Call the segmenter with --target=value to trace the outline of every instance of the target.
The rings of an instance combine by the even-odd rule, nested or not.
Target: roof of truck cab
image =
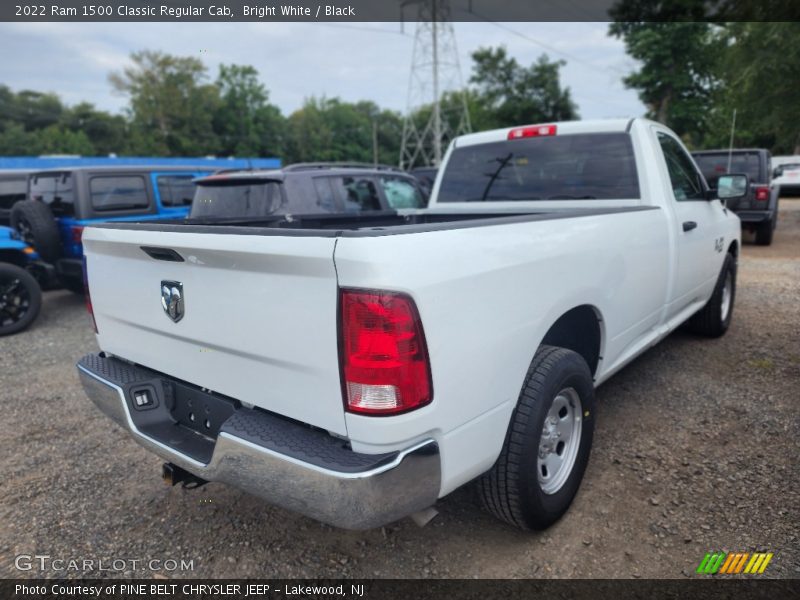
[[[463,135],[455,138],[454,143],[455,147],[461,147],[470,145],[488,143],[508,140],[509,133],[513,130],[527,127],[556,126],[555,136],[588,133],[599,133],[622,132],[628,131],[633,121],[640,119],[624,118],[617,119],[606,119],[584,120],[554,122],[531,124],[523,124],[516,126]]]

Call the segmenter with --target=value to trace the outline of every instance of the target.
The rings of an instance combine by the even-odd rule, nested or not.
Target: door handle
[[[685,221],[687,222],[683,222],[682,227],[684,232],[687,232],[697,228],[697,223],[693,221]]]

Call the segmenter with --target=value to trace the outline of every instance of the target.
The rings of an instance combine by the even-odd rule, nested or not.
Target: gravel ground
[[[368,532],[344,532],[265,504],[256,498],[217,483],[192,491],[161,484],[159,459],[138,446],[92,406],[81,390],[73,365],[82,354],[96,348],[82,300],[65,291],[47,292],[41,317],[28,332],[0,340],[0,438],[5,449],[0,458],[0,577],[41,576],[37,569],[23,574],[14,568],[14,556],[37,553],[67,559],[192,560],[193,570],[136,571],[136,576],[259,577],[639,577],[648,578],[697,577],[693,572],[707,550],[775,552],[766,576],[800,578],[800,492],[798,390],[800,378],[800,200],[784,200],[774,245],[760,248],[747,235],[741,258],[734,321],[726,337],[707,341],[677,332],[598,389],[599,411],[592,458],[579,495],[566,517],[546,532],[524,534],[499,523],[478,509],[469,486],[438,502],[439,515],[423,529],[408,520]],[[45,576],[79,576],[85,572],[50,570]]]

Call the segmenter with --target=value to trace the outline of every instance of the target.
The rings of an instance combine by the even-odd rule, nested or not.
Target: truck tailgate
[[[103,351],[226,396],[342,435],[346,434],[337,349],[337,281],[333,258],[335,237],[239,235],[123,229],[86,228],[83,235],[91,297],[98,330],[98,344]],[[182,287],[183,315],[176,323],[161,304],[164,281],[168,288]],[[141,247],[151,247],[175,251],[184,261],[150,257]]]

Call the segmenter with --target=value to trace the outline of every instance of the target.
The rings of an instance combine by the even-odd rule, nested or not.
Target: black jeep
[[[296,215],[301,214],[354,213],[422,208],[428,204],[418,182],[413,176],[393,167],[340,163],[300,163],[273,170],[225,171],[196,180],[197,189],[189,217],[196,220],[248,218],[287,214]]]
[[[748,175],[750,182],[749,191],[742,199],[727,201],[727,207],[738,215],[744,229],[755,232],[756,243],[760,245],[771,245],[778,218],[778,204],[780,189],[770,185],[772,172],[771,167],[771,153],[764,149],[734,149],[732,150],[710,150],[693,152],[692,156],[706,179],[710,187],[715,188],[719,176],[728,173],[743,173]]]

